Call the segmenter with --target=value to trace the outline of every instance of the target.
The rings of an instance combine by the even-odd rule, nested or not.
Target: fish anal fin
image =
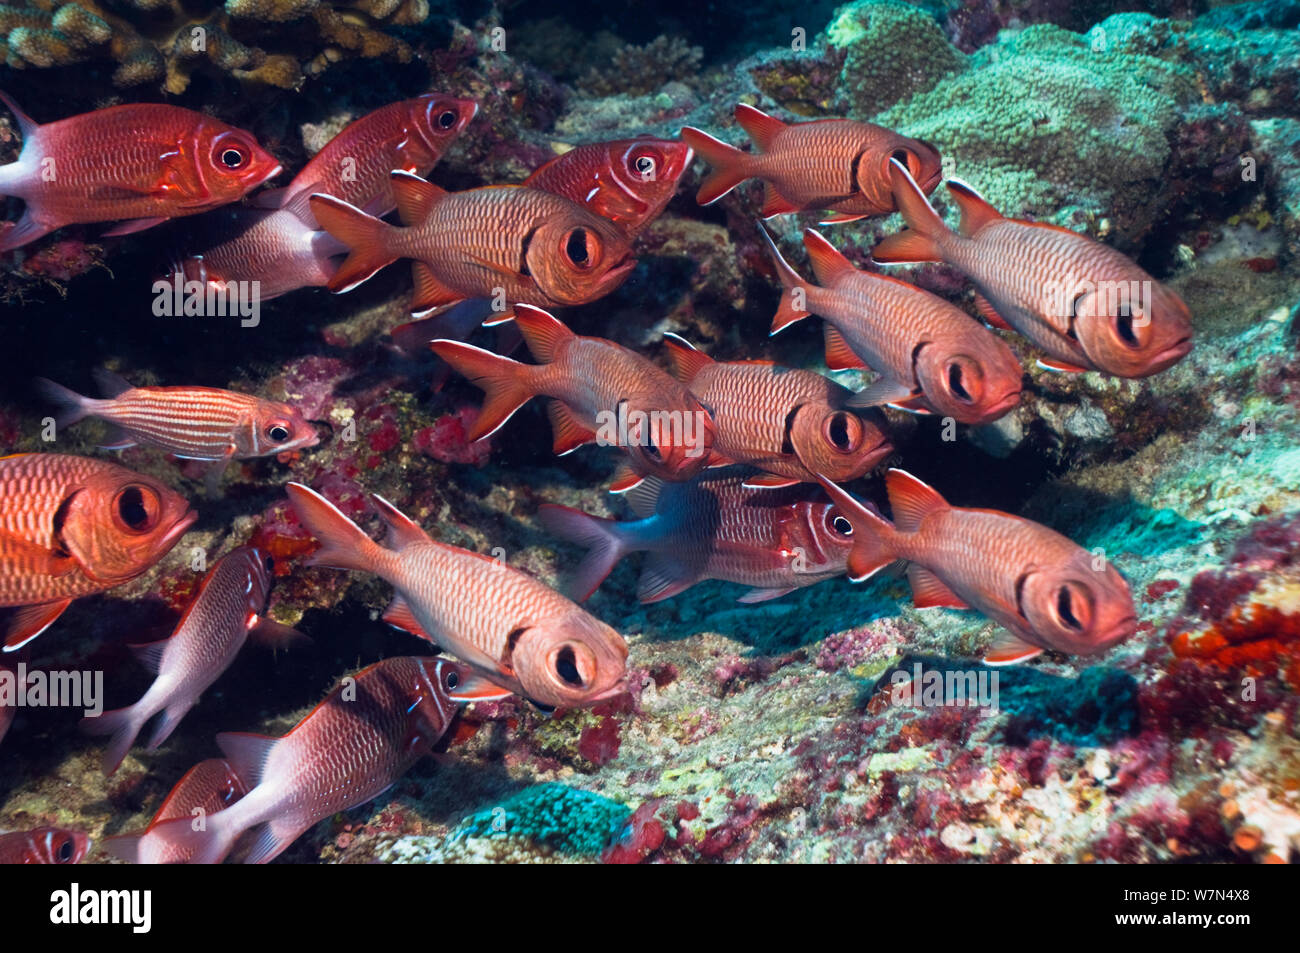
[[[424,262],[416,260],[412,263],[413,290],[410,309],[413,314],[422,314],[440,307],[462,300],[465,295],[446,286],[435,276],[431,267]]]
[[[829,323],[824,323],[825,354],[827,367],[832,370],[867,369],[867,366],[859,356],[853,352],[844,336],[839,330]]]
[[[908,579],[912,589],[914,604],[918,609],[940,607],[967,609],[969,605],[932,572],[913,562],[907,569]]]
[[[1003,632],[998,635],[983,658],[984,663],[991,666],[998,666],[1022,663],[1042,654],[1043,649],[1029,643],[1009,632]]]
[[[434,641],[416,618],[408,602],[400,595],[395,595],[392,601],[382,615],[383,621],[391,625],[431,642]]]
[[[800,206],[782,196],[771,183],[767,183],[765,188],[764,201],[760,214],[763,219],[768,219],[780,215],[788,214],[800,211]]]
[[[988,300],[980,293],[976,291],[975,296],[976,307],[980,314],[990,326],[1003,330],[1010,331],[1014,330],[1013,326],[1002,317]]]
[[[52,602],[19,607],[13,610],[4,621],[4,651],[9,652],[16,651],[37,637],[56,620],[66,609],[70,603],[71,599],[64,599]]]
[[[596,439],[596,433],[580,420],[572,409],[559,400],[550,400],[548,408],[548,413],[552,426],[554,438],[553,445],[553,452],[558,455],[565,455]]]

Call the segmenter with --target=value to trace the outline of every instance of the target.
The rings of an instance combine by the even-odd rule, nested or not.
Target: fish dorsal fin
[[[770,149],[776,136],[786,128],[786,123],[779,119],[769,115],[754,107],[741,103],[736,106],[734,114],[736,120],[751,138],[760,151],[766,152]]]
[[[1011,331],[1015,329],[996,310],[990,302],[980,292],[975,292],[975,302],[978,311],[990,326],[1000,329]]]
[[[824,323],[825,356],[828,370],[867,369],[867,365],[853,352],[844,336],[839,330],[829,323]]]
[[[834,285],[839,279],[856,271],[852,263],[818,232],[807,228],[804,232],[804,244],[809,256],[815,276],[819,284],[826,286]]]
[[[443,189],[414,174],[395,169],[391,174],[391,182],[401,223],[410,226],[423,221],[437,202],[447,194]]]
[[[708,355],[696,348],[683,338],[675,333],[669,332],[665,334],[664,343],[669,349],[674,375],[680,382],[689,384],[702,369],[715,363]]]
[[[412,543],[432,542],[428,534],[395,506],[378,494],[371,494],[371,500],[387,527],[386,545],[391,549],[398,550]]]
[[[418,620],[406,599],[402,595],[396,594],[382,615],[383,621],[393,626],[431,642],[435,641]]]
[[[137,644],[128,646],[139,662],[153,674],[158,674],[162,661],[162,657],[170,639],[164,639],[144,644]]]
[[[103,367],[92,369],[92,376],[104,398],[114,398],[126,391],[132,389],[132,385],[121,376]]]
[[[249,790],[259,784],[268,758],[279,738],[255,733],[229,732],[216,735],[216,742],[229,762],[233,771]]]
[[[890,469],[886,476],[886,487],[896,527],[899,531],[909,533],[917,531],[922,520],[927,515],[949,509],[949,505],[937,491],[902,469]]]
[[[653,476],[647,476],[638,484],[626,492],[625,497],[636,516],[643,519],[653,516],[656,512],[658,500],[664,486],[664,482],[661,478]]]
[[[38,130],[39,124],[26,114],[10,96],[0,90],[0,99],[11,112],[17,121],[22,136],[25,141]]]
[[[908,568],[907,572],[913,595],[914,604],[918,609],[936,607],[963,609],[969,608],[968,604],[955,593],[931,571],[913,562]]]
[[[982,660],[989,666],[1000,666],[1021,663],[1040,655],[1044,650],[1029,643],[1009,632],[1003,632],[996,635],[994,641]]]
[[[553,452],[557,455],[563,456],[596,439],[596,434],[570,407],[558,399],[549,401],[548,412],[553,431]]]
[[[999,212],[970,186],[957,179],[948,179],[947,186],[958,207],[960,214],[960,233],[969,238],[985,225],[1005,218]]]
[[[531,354],[540,363],[550,363],[556,358],[560,345],[576,336],[569,328],[547,311],[530,305],[518,304],[514,307],[516,325],[523,336]]]

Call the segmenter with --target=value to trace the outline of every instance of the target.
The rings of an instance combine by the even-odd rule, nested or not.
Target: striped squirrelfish
[[[79,831],[50,827],[42,827],[30,831],[0,834],[0,865],[33,864],[79,864],[89,851],[92,843],[87,835]]]
[[[627,239],[615,225],[564,197],[526,186],[490,186],[451,194],[416,176],[396,171],[391,178],[403,227],[390,225],[333,196],[313,194],[309,207],[324,228],[348,247],[349,254],[328,287],[336,293],[351,290],[388,264],[402,258],[413,258],[414,292],[411,311],[418,316],[467,298],[503,298],[504,306],[523,303],[547,308],[592,302],[616,289],[635,266]]]
[[[0,194],[19,197],[27,204],[23,216],[0,235],[0,251],[11,251],[67,224],[127,220],[106,233],[110,237],[146,229],[172,218],[203,212],[235,201],[280,172],[280,165],[249,133],[194,111],[164,104],[133,104],[114,106],[39,126],[2,92],[0,99],[14,114],[24,139],[18,160],[0,168]]]
[[[318,493],[292,482],[286,488],[297,516],[322,544],[310,564],[375,573],[395,588],[395,597],[382,618],[389,623],[438,644],[474,669],[478,676],[464,680],[451,697],[464,701],[518,694],[541,705],[567,708],[591,705],[624,692],[627,645],[617,632],[533,577],[480,554],[433,541],[424,531],[380,496],[370,498],[388,527],[387,545],[380,546]]]
[[[451,693],[469,676],[467,668],[442,658],[397,657],[373,664],[337,687],[284,737],[239,733],[220,733],[216,740],[236,776],[248,786],[247,794],[226,808],[209,815],[204,829],[195,831],[190,817],[180,817],[151,826],[150,834],[161,842],[160,851],[176,852],[195,864],[221,863],[247,831],[251,844],[243,863],[259,864],[271,861],[320,820],[365,803],[383,794],[441,739],[459,711]]]
[[[892,452],[882,414],[869,410],[860,414],[845,408],[853,392],[817,373],[782,367],[763,361],[716,362],[678,336],[670,334],[665,337],[677,376],[712,414],[716,429],[710,462],[715,466],[727,462],[753,465],[765,471],[748,479],[748,487],[779,487],[817,480],[817,473],[840,475],[834,478],[844,482],[861,476]]]
[[[213,462],[209,475],[210,487],[231,460],[240,460],[291,452],[319,444],[319,431],[292,405],[222,389],[203,387],[135,387],[108,371],[98,370],[94,378],[107,396],[102,399],[87,398],[51,381],[40,379],[37,385],[47,399],[62,409],[56,425],[67,427],[87,417],[96,417],[114,426],[115,432],[105,449],[121,450],[139,443],[156,447],[181,458]]]
[[[196,597],[186,609],[171,638],[135,647],[139,660],[157,676],[145,694],[131,706],[82,719],[81,728],[87,734],[112,736],[101,762],[106,776],[115,772],[142,729],[159,713],[147,746],[152,751],[162,745],[205,691],[229,667],[255,628],[262,639],[287,642],[299,634],[263,617],[273,578],[273,561],[259,549],[244,546],[236,548],[217,561],[202,580]]]
[[[431,342],[432,351],[485,392],[483,407],[468,437],[472,441],[494,434],[522,406],[537,395],[551,397],[549,411],[554,434],[553,452],[563,455],[591,442],[620,446],[628,454],[629,463],[616,478],[612,490],[622,493],[650,473],[671,480],[687,480],[707,466],[715,432],[712,417],[688,388],[646,358],[604,338],[578,336],[546,311],[522,305],[516,308],[516,323],[538,365],[527,365],[461,342],[442,340]]]
[[[1023,662],[1051,649],[1069,654],[1095,655],[1133,635],[1138,624],[1129,586],[1114,567],[1057,532],[1029,520],[994,510],[960,508],[949,505],[935,490],[902,470],[889,470],[885,481],[894,520],[892,524],[828,480],[821,482],[853,529],[853,548],[848,560],[849,577],[857,583],[897,560],[905,560],[916,607],[974,608],[1006,628],[983,658],[987,664],[1002,665]]]
[[[382,107],[348,124],[305,165],[288,186],[259,193],[255,200],[260,209],[231,208],[217,217],[208,216],[198,227],[208,246],[202,253],[184,257],[175,267],[188,279],[204,282],[259,281],[262,301],[299,288],[327,285],[337,269],[336,257],[345,254],[348,249],[321,229],[310,209],[308,197],[315,192],[327,193],[382,217],[397,205],[391,183],[391,170],[400,169],[424,177],[477,113],[477,102],[432,93]]]
[[[631,239],[658,217],[676,191],[678,183],[694,156],[690,147],[680,142],[644,137],[580,145],[540,166],[523,182],[526,186],[560,195],[585,207],[616,225]]]
[[[931,144],[903,136],[874,124],[842,119],[827,119],[788,124],[753,107],[741,103],[735,107],[735,118],[760,151],[748,154],[690,126],[682,129],[681,138],[715,168],[703,181],[696,198],[701,205],[711,204],[751,177],[764,180],[767,186],[762,218],[795,212],[828,210],[838,213],[821,224],[843,223],[896,210],[888,171],[890,158],[904,162],[929,193],[942,178],[940,153]]]
[[[18,607],[1,626],[5,651],[15,651],[42,633],[76,598],[101,592],[136,578],[162,559],[197,518],[185,499],[156,480],[104,461],[62,454],[20,454],[0,459],[0,607]]]
[[[961,213],[960,235],[947,228],[906,170],[896,164],[890,168],[896,197],[908,229],[882,240],[871,253],[878,262],[942,261],[962,271],[976,284],[979,311],[992,326],[1019,332],[1048,355],[1038,363],[1049,370],[1072,372],[1098,370],[1121,378],[1142,378],[1165,370],[1187,354],[1192,347],[1190,313],[1181,298],[1117,250],[1061,227],[1004,218],[969,186],[952,179],[947,185]]]
[[[194,849],[181,847],[154,833],[156,828],[166,821],[180,818],[192,822],[195,817],[205,817],[226,809],[247,793],[247,788],[226,759],[213,758],[201,762],[190,769],[172,789],[146,829],[139,834],[114,836],[106,839],[102,845],[104,851],[126,862],[140,864],[162,864],[185,863],[191,859]]]
[[[769,234],[763,229],[784,292],[772,325],[772,335],[813,313],[823,316],[827,366],[833,369],[868,368],[880,375],[876,381],[846,402],[849,407],[864,407],[885,404],[913,412],[940,414],[966,424],[985,424],[1005,414],[1019,402],[1023,371],[1013,352],[999,337],[943,298],[896,279],[857,269],[815,230],[806,230],[803,237],[819,284],[805,282],[783,258]]]
[[[815,486],[802,485],[781,489],[751,489],[745,481],[756,472],[746,467],[713,468],[689,483],[667,483],[651,478],[630,492],[627,497],[638,519],[618,522],[554,504],[543,504],[537,513],[542,524],[553,535],[589,549],[573,576],[570,592],[585,601],[626,554],[641,551],[648,552],[640,577],[637,597],[645,604],[666,599],[708,578],[754,587],[738,601],[749,603],[765,601],[844,573],[852,544],[852,526]]]

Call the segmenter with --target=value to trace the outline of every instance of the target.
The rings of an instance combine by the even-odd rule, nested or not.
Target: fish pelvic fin
[[[789,264],[782,255],[767,229],[760,225],[759,230],[766,242],[778,277],[783,287],[783,293],[773,320],[770,334],[774,335],[794,323],[807,317],[812,313],[806,308],[809,286]]]
[[[337,270],[327,286],[331,292],[340,293],[352,290],[399,257],[388,250],[387,237],[394,227],[335,197],[318,193],[310,197],[310,208],[322,228],[349,248],[347,257]]]
[[[711,205],[750,177],[748,154],[715,138],[707,133],[692,127],[684,127],[681,131],[681,139],[702,158],[713,167],[703,180],[696,196],[698,205]]]
[[[573,508],[554,504],[543,504],[538,511],[538,518],[544,528],[554,536],[588,550],[574,572],[565,592],[577,602],[585,601],[599,586],[623,557],[630,551],[618,529],[617,521],[594,516]]]
[[[285,486],[291,503],[301,522],[320,542],[320,547],[311,557],[308,564],[344,569],[373,572],[382,559],[385,551],[333,504],[320,494],[301,483],[291,482]],[[240,773],[249,784],[256,782]]]
[[[441,339],[431,342],[430,347],[435,353],[476,386],[484,391],[484,400],[478,416],[467,437],[471,441],[485,438],[495,433],[526,403],[537,394],[531,384],[529,366],[465,343]]]
[[[865,580],[897,560],[892,544],[896,532],[894,527],[869,505],[858,500],[823,475],[818,474],[817,478],[842,516],[848,519],[853,529],[853,546],[848,557],[847,568],[851,581],[858,582]]]
[[[943,255],[938,242],[951,233],[905,167],[895,159],[890,159],[889,170],[895,202],[908,227],[903,231],[882,240],[871,252],[873,260],[880,263],[934,261],[943,261]]]

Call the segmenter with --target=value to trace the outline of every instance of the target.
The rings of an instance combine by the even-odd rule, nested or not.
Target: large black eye
[[[956,363],[953,363],[948,366],[948,384],[951,392],[959,399],[966,402],[970,402],[973,399],[965,388],[963,382],[963,371],[960,365]]]
[[[1066,586],[1062,586],[1057,592],[1057,613],[1062,622],[1070,628],[1081,631],[1084,627],[1074,612],[1073,599],[1070,589]]]
[[[577,228],[570,233],[566,241],[565,252],[569,260],[580,267],[584,267],[589,264],[588,234],[585,229]]]
[[[909,162],[908,162],[910,155],[906,150],[899,149],[891,153],[891,158],[898,162],[906,167],[908,166]]]
[[[572,647],[564,646],[557,655],[555,663],[555,669],[558,676],[567,684],[579,688],[583,687],[583,681],[577,667],[574,653]]]
[[[233,147],[229,147],[220,152],[220,161],[227,168],[233,170],[241,168],[247,161],[246,154],[241,150]]]
[[[455,690],[460,685],[460,678],[458,673],[454,671],[449,671],[444,678],[444,682],[445,688],[449,691]]]
[[[835,514],[831,520],[831,527],[834,532],[843,536],[852,536],[853,532],[853,528],[851,522],[841,515]]]
[[[266,556],[263,561],[263,566],[267,573],[272,574],[274,573],[275,567],[274,559],[270,556]]]
[[[636,173],[645,178],[649,178],[654,175],[656,168],[656,163],[653,157],[646,155],[642,155],[635,158],[633,163]]]
[[[1134,330],[1133,317],[1128,304],[1122,304],[1115,319],[1116,330],[1122,341],[1131,348],[1137,348],[1141,345]]]
[[[282,442],[288,439],[291,433],[284,425],[276,423],[269,426],[266,431],[267,438],[275,442]]]
[[[150,504],[154,501],[152,494],[146,495],[144,488],[137,486],[129,486],[120,493],[116,501],[117,513],[123,525],[129,530],[135,532],[143,532],[151,527],[153,520],[153,509]]]
[[[455,125],[458,119],[457,112],[450,110],[445,110],[437,118],[437,123],[439,127],[445,130],[450,129]]]
[[[58,863],[68,863],[72,861],[75,853],[75,846],[72,838],[65,838],[59,846],[57,851],[56,858]]]
[[[849,415],[842,413],[837,413],[831,419],[828,429],[828,435],[831,442],[837,449],[846,450],[850,448],[851,442],[848,420]]]

